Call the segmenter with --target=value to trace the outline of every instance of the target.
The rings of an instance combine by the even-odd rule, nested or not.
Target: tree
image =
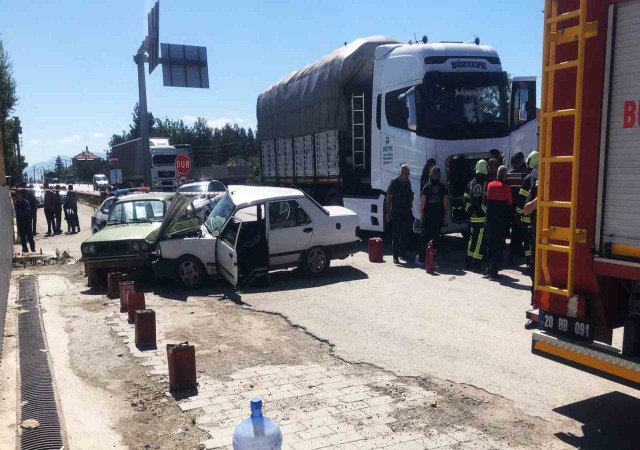
[[[4,151],[4,158],[6,173],[14,178],[14,180],[19,178],[19,172],[16,148],[13,142],[14,138],[13,133],[13,121],[8,119],[18,102],[18,98],[16,94],[16,82],[13,76],[13,67],[8,53],[4,47],[2,40],[0,38],[0,127],[2,127],[2,140],[1,144]],[[27,166],[23,163],[22,168]]]
[[[65,168],[64,164],[60,156],[57,156],[55,163],[55,171],[57,178],[61,179],[62,178],[64,174]]]

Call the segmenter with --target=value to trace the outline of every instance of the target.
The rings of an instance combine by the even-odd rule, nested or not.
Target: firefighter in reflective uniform
[[[511,238],[510,242],[509,259],[509,265],[516,265],[517,258],[524,256],[523,248],[522,227],[520,224],[520,216],[517,212],[519,192],[520,191],[526,170],[524,153],[519,152],[511,157],[511,168],[508,172],[506,180],[506,184],[510,186],[512,194],[513,202],[510,213]]]
[[[484,231],[486,220],[486,194],[488,182],[488,163],[484,160],[479,160],[476,165],[475,171],[476,173],[475,178],[467,185],[464,196],[464,207],[469,216],[469,229],[470,231],[467,252],[466,263],[466,269],[480,270],[485,252],[485,240]]]
[[[530,217],[524,214],[524,208],[527,198],[532,187],[537,180],[537,172],[539,155],[537,151],[532,151],[528,156],[526,160],[527,172],[529,173],[524,177],[518,196],[516,212],[517,212],[522,229],[521,230],[524,247],[524,254],[527,261],[527,266],[531,266],[530,261],[532,253],[531,250],[531,246],[530,231],[531,221]]]

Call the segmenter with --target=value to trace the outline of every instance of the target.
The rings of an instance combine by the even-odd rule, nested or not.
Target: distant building
[[[88,150],[88,145],[84,151],[72,157],[73,170],[77,181],[90,181],[95,173],[101,173],[102,169],[102,159]]]

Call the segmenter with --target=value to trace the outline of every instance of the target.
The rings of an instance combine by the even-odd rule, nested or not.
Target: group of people
[[[67,232],[71,234],[80,232],[80,228],[77,210],[77,194],[73,189],[73,185],[69,185],[65,200],[61,198],[59,184],[52,189],[45,182],[44,187],[44,212],[47,222],[48,232],[44,235],[49,236],[62,234],[61,226],[63,214],[68,226]],[[38,202],[33,187],[24,185],[15,192],[14,209],[16,217],[18,234],[20,238],[23,253],[36,252],[34,237],[37,233],[37,222]]]
[[[511,158],[511,169],[502,164],[502,156],[498,151],[492,151],[489,160],[480,159],[475,166],[475,177],[467,184],[464,194],[464,209],[468,215],[469,229],[466,258],[467,270],[481,271],[486,264],[486,276],[491,279],[499,279],[506,247],[506,240],[510,236],[509,264],[514,264],[518,258],[524,257],[531,268],[535,257],[535,213],[537,205],[537,182],[538,152],[532,151],[526,159],[522,153],[518,153]],[[427,245],[441,234],[442,227],[448,225],[449,209],[449,193],[446,185],[441,182],[441,170],[431,158],[424,167],[420,182],[420,220],[421,230],[415,264],[424,265]],[[399,177],[392,180],[387,193],[387,220],[392,222],[392,243],[394,263],[398,263],[406,247],[406,240],[413,220],[412,207],[414,195],[409,178],[411,169],[406,165],[402,165]],[[530,272],[533,281],[533,268]]]

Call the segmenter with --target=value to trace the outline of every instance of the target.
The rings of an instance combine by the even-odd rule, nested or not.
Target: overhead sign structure
[[[204,88],[209,88],[208,67],[206,47],[161,43],[162,58],[163,82],[164,86],[177,87]]]
[[[191,161],[186,154],[181,154],[177,156],[175,162],[175,166],[177,171],[180,176],[186,176],[190,172],[191,168]]]
[[[159,62],[159,2],[156,2],[153,8],[148,14],[148,31],[146,41],[147,52],[149,56],[149,73],[150,75],[157,66]]]

